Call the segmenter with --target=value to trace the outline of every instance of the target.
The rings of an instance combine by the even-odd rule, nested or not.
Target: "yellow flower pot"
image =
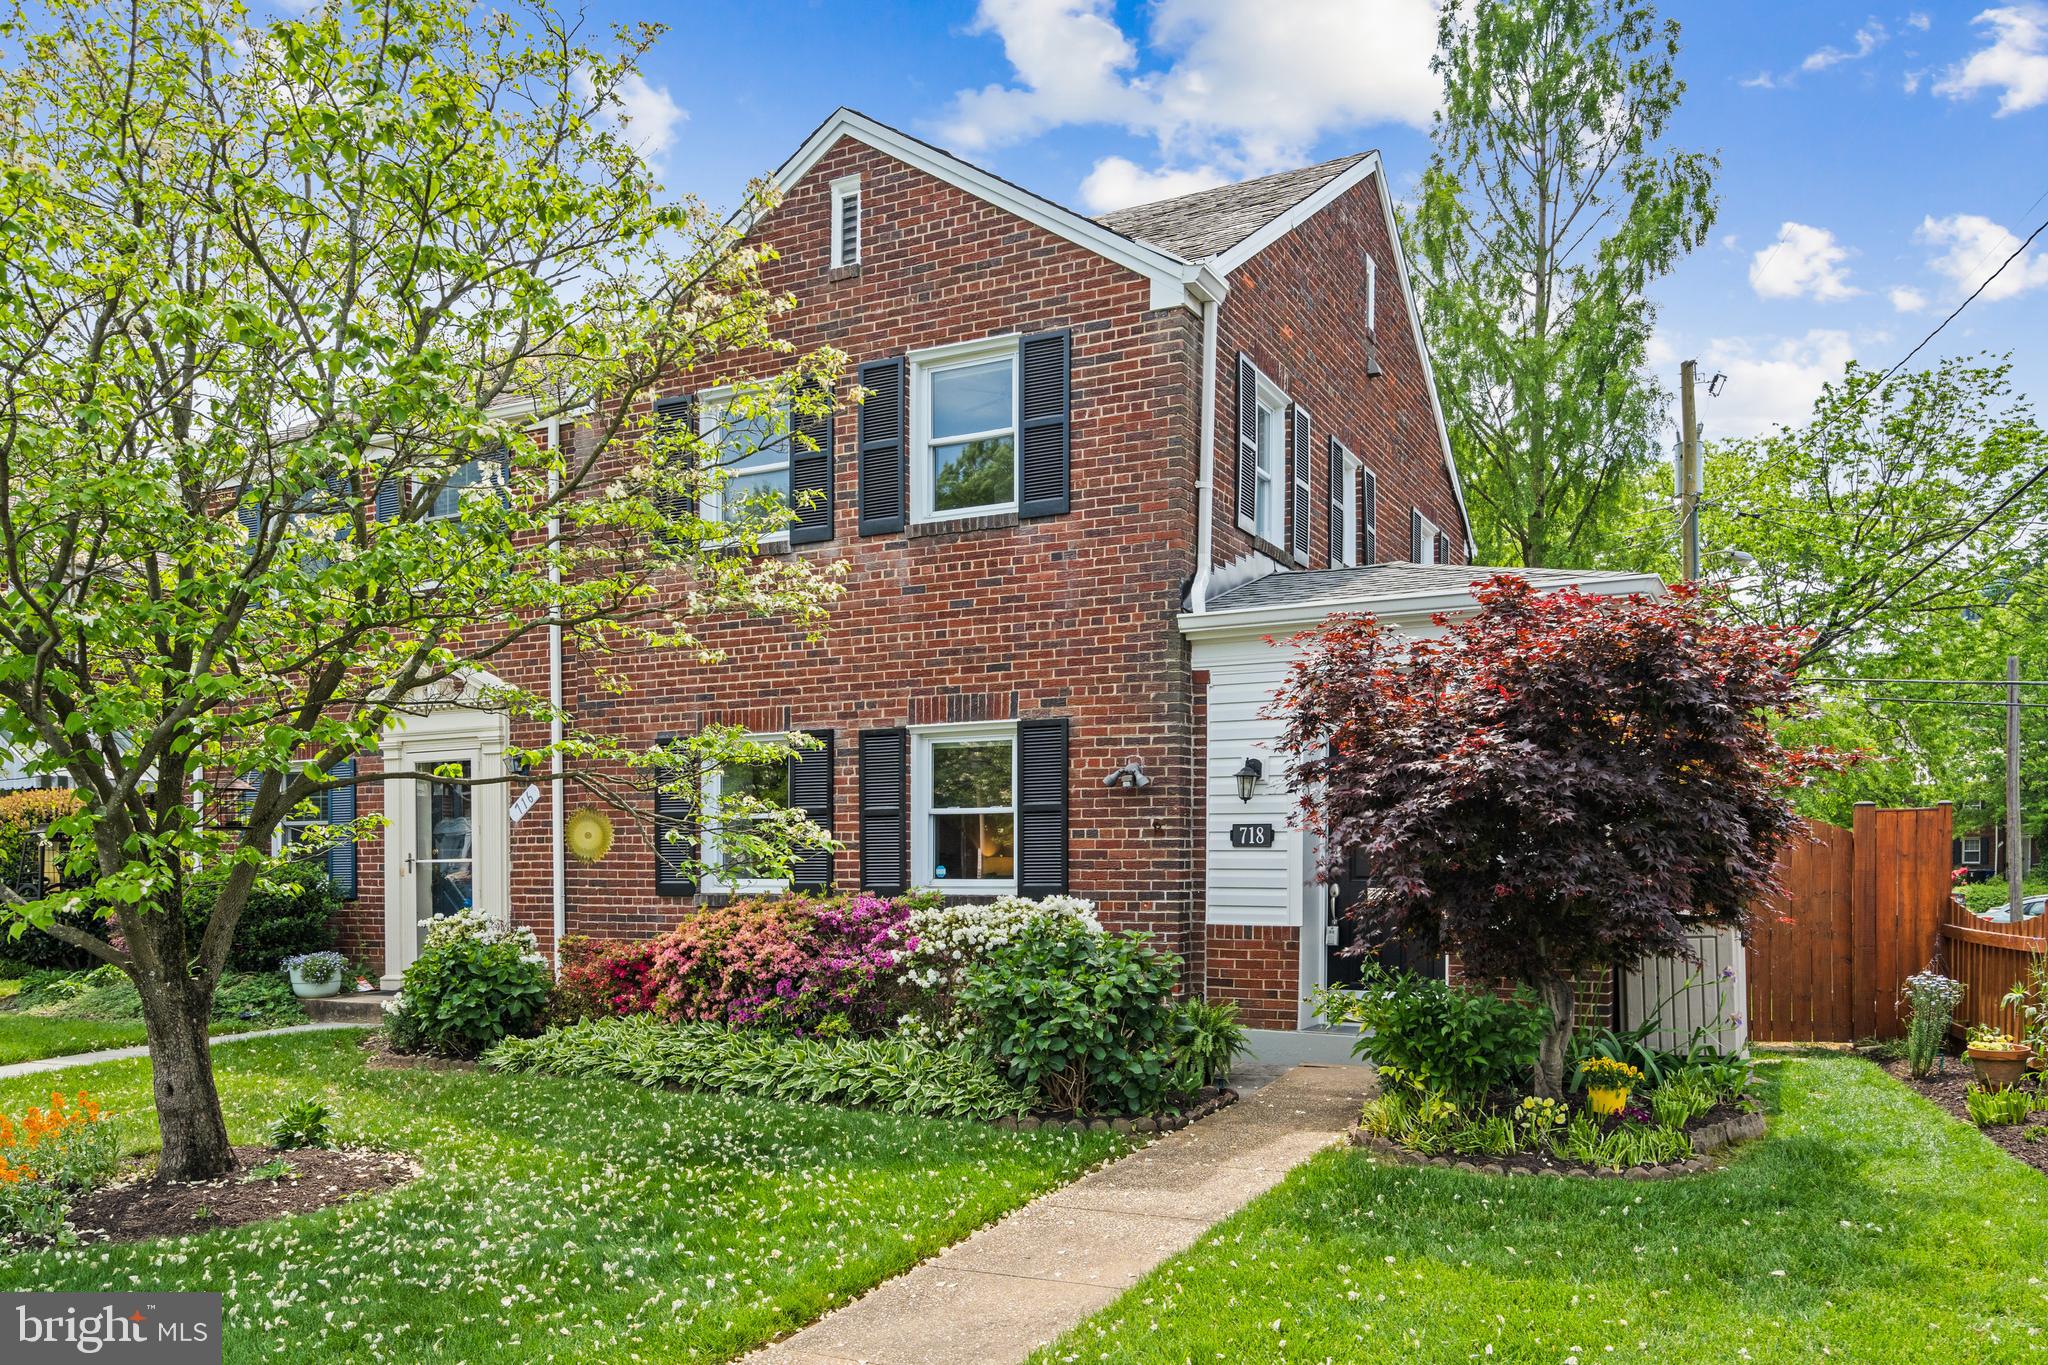
[[[1587,1091],[1589,1106],[1594,1114],[1604,1117],[1612,1116],[1621,1112],[1630,1093],[1628,1088],[1589,1087]]]

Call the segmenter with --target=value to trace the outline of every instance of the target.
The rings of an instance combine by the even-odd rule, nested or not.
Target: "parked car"
[[[2021,913],[2023,921],[2035,919],[2048,912],[2048,894],[2024,896],[2021,902]],[[2009,904],[2002,904],[1979,915],[1980,922],[1995,924],[2012,924],[2012,912]]]

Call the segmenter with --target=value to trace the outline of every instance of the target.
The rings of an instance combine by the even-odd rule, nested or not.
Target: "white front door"
[[[397,989],[404,969],[416,958],[425,932],[433,919],[478,907],[500,923],[509,923],[509,815],[504,777],[503,742],[494,723],[486,735],[450,734],[452,718],[430,717],[386,738],[383,749],[387,773],[414,773],[420,776],[388,777],[384,785],[387,817],[384,989]]]

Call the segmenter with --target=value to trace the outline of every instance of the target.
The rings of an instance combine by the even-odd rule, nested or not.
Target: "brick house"
[[[823,492],[772,552],[845,562],[847,590],[822,641],[809,644],[771,621],[731,619],[706,631],[728,662],[706,670],[675,654],[604,660],[631,690],[601,687],[592,663],[541,638],[493,666],[636,745],[712,723],[815,734],[824,744],[760,781],[831,829],[844,848],[799,870],[798,886],[1086,895],[1112,926],[1147,929],[1186,960],[1189,988],[1239,1001],[1250,1025],[1296,1029],[1306,987],[1341,976],[1330,904],[1345,889],[1319,887],[1259,710],[1287,655],[1266,641],[1339,609],[1366,608],[1422,631],[1431,612],[1470,604],[1470,532],[1377,154],[1363,154],[1089,219],[860,114],[840,109],[776,173],[783,202],[751,230],[780,250],[765,283],[798,299],[785,336],[802,352],[828,343],[847,353],[869,398],[817,430],[826,454],[762,459],[741,472],[754,485]],[[396,985],[427,916],[471,902],[532,928],[549,947],[559,932],[640,936],[666,928],[708,897],[775,889],[738,876],[685,882],[642,828],[621,820],[606,856],[586,864],[562,852],[575,793],[537,773],[529,785],[400,784],[383,837],[332,859],[355,890],[343,938]],[[453,705],[431,708],[383,745],[384,767],[460,762],[476,777],[502,777],[514,721]],[[658,407],[702,421],[737,375],[679,382]],[[1634,590],[1655,580],[1550,572],[1544,578]]]

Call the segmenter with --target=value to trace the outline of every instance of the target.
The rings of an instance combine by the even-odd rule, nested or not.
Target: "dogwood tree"
[[[711,615],[751,612],[815,632],[837,587],[802,559],[745,554],[793,513],[767,501],[740,503],[715,524],[695,511],[734,445],[648,416],[651,393],[710,386],[765,349],[791,301],[762,288],[762,252],[697,202],[667,202],[621,117],[621,95],[656,29],[589,36],[538,1],[489,12],[450,0],[334,0],[304,17],[259,22],[229,0],[17,0],[7,11],[0,102],[0,744],[76,785],[82,806],[54,829],[70,850],[69,890],[12,912],[123,970],[140,989],[169,1178],[206,1178],[232,1165],[207,1049],[210,1002],[250,889],[275,870],[281,826],[325,791],[363,780],[348,763],[426,700],[563,723],[558,746],[570,779],[618,799],[653,772],[763,755],[723,731],[655,755],[579,729],[543,695],[492,680],[492,665],[558,628],[586,658],[630,644],[717,663],[697,628]],[[822,412],[837,356],[783,358],[780,375],[739,391],[724,419],[741,441],[790,440]],[[194,872],[228,869],[198,937],[185,929]],[[94,932],[52,917],[82,904],[101,916]],[[780,826],[791,857],[807,847],[800,820]],[[762,863],[763,825],[748,821],[749,862]]]
[[[1828,756],[1782,746],[1771,722],[1800,706],[1793,677],[1801,642],[1789,634],[1722,621],[1687,587],[1659,599],[1534,592],[1525,580],[1504,574],[1477,588],[1479,610],[1460,619],[1440,618],[1441,637],[1409,641],[1366,615],[1337,618],[1307,635],[1274,708],[1286,721],[1283,745],[1308,824],[1321,838],[1323,877],[1338,877],[1354,849],[1366,851],[1375,892],[1355,911],[1369,940],[1415,935],[1456,955],[1471,978],[1526,983],[1550,1014],[1534,1077],[1537,1095],[1561,1097],[1577,979],[1653,955],[1693,956],[1686,931],[1704,923],[1746,927],[1749,905],[1771,887],[1778,852],[1800,828],[1786,793]]]

